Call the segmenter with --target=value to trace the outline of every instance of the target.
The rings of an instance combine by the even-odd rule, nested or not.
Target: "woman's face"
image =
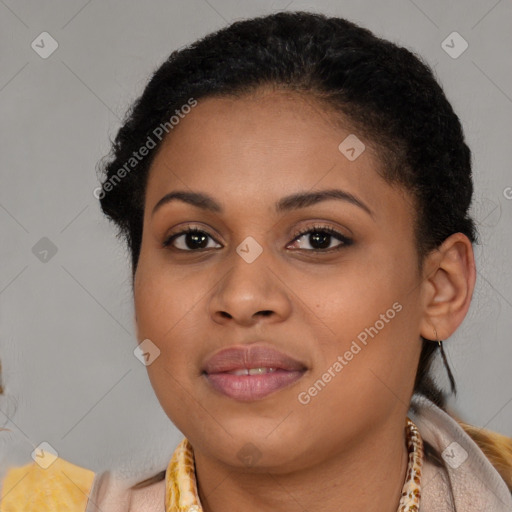
[[[377,173],[377,161],[362,135],[335,126],[319,105],[294,93],[263,92],[243,98],[204,98],[173,128],[152,164],[147,184],[142,245],[134,286],[138,341],[149,339],[161,352],[147,367],[150,381],[166,414],[200,453],[232,466],[256,465],[281,471],[308,466],[356,446],[374,430],[402,425],[410,399],[420,352],[421,284],[413,235],[414,212],[409,195],[385,182]],[[179,191],[183,196],[159,203],[165,195]],[[180,234],[190,227],[200,233]],[[336,190],[330,197],[321,193]]]

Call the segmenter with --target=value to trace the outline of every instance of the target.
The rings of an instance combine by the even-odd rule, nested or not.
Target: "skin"
[[[162,352],[147,368],[150,381],[166,414],[189,440],[194,450],[200,498],[205,511],[303,511],[321,507],[324,512],[343,510],[396,511],[406,473],[407,457],[404,428],[421,348],[421,337],[447,339],[464,319],[476,281],[471,243],[462,233],[452,235],[425,259],[421,274],[413,236],[414,202],[404,189],[390,185],[377,174],[380,163],[367,140],[366,149],[354,162],[347,159],[337,147],[353,130],[347,125],[341,127],[312,99],[293,93],[263,89],[239,98],[203,98],[165,140],[151,167],[147,184],[141,252],[133,283],[138,341],[149,338]],[[206,359],[222,348],[253,343],[259,340],[303,362],[308,369],[299,381],[258,401],[240,402],[216,392],[200,372]],[[346,365],[306,406],[298,401],[298,394],[308,390],[366,328],[372,326],[397,302],[403,307]],[[371,209],[372,214],[347,201],[330,199],[295,210],[276,214],[273,203],[290,194],[339,188],[354,195]],[[309,233],[295,239],[294,234],[318,225],[331,227],[354,241],[337,251],[317,252]],[[168,202],[151,215],[155,205],[168,191],[206,192],[223,207],[223,212],[210,212],[181,201]],[[164,239],[193,225],[209,234],[206,250],[187,245],[185,235],[175,240],[173,246],[161,247]],[[264,250],[256,260],[248,264],[235,250],[250,235]],[[248,442],[255,446],[255,464],[250,466],[237,456]],[[330,248],[342,244],[335,236],[326,239]]]

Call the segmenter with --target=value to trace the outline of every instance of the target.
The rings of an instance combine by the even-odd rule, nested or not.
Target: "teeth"
[[[238,370],[226,372],[227,373],[235,375],[249,375],[249,370],[245,369],[242,369]]]
[[[276,370],[275,368],[253,368],[248,370],[248,374],[251,375],[255,375],[259,374],[268,373],[272,372]]]
[[[268,373],[277,371],[276,370],[276,368],[272,368],[260,367],[261,368],[242,369],[225,372],[227,373],[235,375],[256,375]]]

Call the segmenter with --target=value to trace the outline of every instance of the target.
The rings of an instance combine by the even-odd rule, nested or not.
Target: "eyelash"
[[[341,242],[338,246],[327,249],[298,249],[308,252],[325,253],[329,253],[340,250],[352,244],[353,240],[345,236],[329,226],[316,225],[297,232],[293,235],[292,243],[306,234],[317,233],[326,233],[336,238]],[[188,227],[188,228],[177,233],[173,234],[166,238],[162,244],[163,248],[170,246],[172,242],[180,236],[193,233],[198,234],[204,234],[213,239],[206,231],[193,227]],[[198,252],[202,249],[192,250],[174,249],[181,252]]]

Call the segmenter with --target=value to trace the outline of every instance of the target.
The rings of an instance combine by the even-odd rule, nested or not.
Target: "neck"
[[[365,439],[361,440],[347,451],[336,453],[319,464],[284,474],[270,471],[262,473],[241,471],[235,467],[226,465],[201,453],[195,453],[197,483],[199,496],[204,512],[221,512],[227,510],[243,510],[247,512],[294,512],[321,508],[323,512],[338,512],[342,510],[364,510],[368,512],[397,512],[402,487],[406,477],[408,457],[404,427],[405,417],[399,428],[396,424],[372,429]]]

